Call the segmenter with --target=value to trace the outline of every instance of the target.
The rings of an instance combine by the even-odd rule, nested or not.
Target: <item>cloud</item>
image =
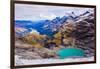
[[[40,14],[41,19],[50,19],[51,20],[55,18],[57,16],[51,13],[47,13],[45,14]]]
[[[61,17],[65,15],[67,13],[72,13],[70,12],[74,11],[76,15],[80,14],[88,10],[93,9],[91,8],[87,8],[73,7],[68,7],[54,6],[49,6],[45,5],[47,6],[43,5],[36,5],[22,4],[15,4],[15,20],[30,20],[34,21],[38,20],[51,19],[52,19],[58,16]]]

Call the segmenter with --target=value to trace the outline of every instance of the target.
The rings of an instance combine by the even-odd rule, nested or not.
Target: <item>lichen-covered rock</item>
[[[56,58],[57,56],[55,52],[59,49],[55,48],[52,50],[51,50],[47,48],[44,48],[38,49],[36,47],[34,51],[38,53],[41,57],[46,58]]]
[[[77,22],[76,24],[76,28],[77,29],[73,30],[72,35],[76,40],[75,44],[78,46],[82,46],[80,47],[86,50],[89,50],[91,54],[91,49],[93,53],[94,53],[95,47],[95,34],[94,25],[94,21],[92,21],[94,20],[88,21],[88,18],[90,20],[88,17],[87,21],[86,19],[82,21]],[[90,56],[94,55],[93,54],[91,55],[90,53]],[[87,48],[84,48],[85,47]]]
[[[34,52],[31,52],[27,51],[23,53],[22,52],[20,56],[23,56],[20,58],[27,59],[42,59],[42,58],[38,53]]]

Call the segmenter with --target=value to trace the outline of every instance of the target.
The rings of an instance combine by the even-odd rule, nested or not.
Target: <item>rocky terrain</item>
[[[15,37],[15,55],[22,56],[19,58],[26,59],[43,59],[48,58],[59,59],[59,55],[56,54],[58,50],[65,48],[79,48],[83,50],[84,50],[85,54],[84,57],[90,57],[94,56],[95,48],[95,30],[94,13],[90,12],[86,12],[78,16],[72,17],[74,16],[65,17],[67,16],[65,16],[61,18],[58,17],[51,21],[50,20],[46,20],[46,22],[42,25],[44,26],[38,25],[39,29],[35,30],[34,29],[36,29],[37,26],[34,27],[32,26],[34,25],[27,27],[24,25],[17,26],[19,25],[17,24],[16,23],[15,34],[16,32]],[[42,33],[42,32],[46,32],[47,31],[47,34]],[[54,34],[47,35],[52,32]],[[48,31],[46,30],[49,30],[49,33]],[[42,29],[41,31],[39,30]],[[41,32],[36,32],[39,31]],[[31,29],[33,28],[33,30]]]

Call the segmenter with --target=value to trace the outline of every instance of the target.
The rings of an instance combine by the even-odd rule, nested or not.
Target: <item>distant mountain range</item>
[[[28,29],[29,32],[33,31],[31,30],[34,29],[40,33],[40,34],[44,34],[50,36],[51,36],[56,33],[54,32],[58,32],[57,31],[61,25],[62,24],[68,19],[66,16],[61,17],[63,18],[57,17],[52,20],[43,20],[32,22],[34,21],[24,20],[15,20],[15,26],[16,28],[20,27],[18,28],[23,28]]]
[[[44,35],[52,36],[54,34],[59,30],[60,26],[68,20],[70,19],[74,21],[80,20],[78,19],[82,16],[87,16],[91,14],[89,11],[88,11],[84,12],[85,13],[78,15],[80,16],[75,15],[73,11],[70,15],[69,13],[68,16],[58,17],[55,18],[51,20],[41,20],[37,21],[25,20],[15,20],[15,27],[18,28],[24,28],[28,30],[27,33],[31,32],[33,28],[33,30],[35,30],[41,34]],[[17,33],[18,33],[18,32],[17,31]],[[19,31],[19,33],[20,33],[20,32]],[[23,32],[22,31],[22,33],[23,33]],[[25,32],[24,31],[24,33],[25,33]]]

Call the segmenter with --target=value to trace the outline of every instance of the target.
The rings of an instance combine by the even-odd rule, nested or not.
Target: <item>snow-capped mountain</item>
[[[64,15],[66,16],[61,17],[57,17],[51,20],[46,20],[34,21],[26,20],[28,21],[24,20],[15,20],[15,27],[19,27],[27,29],[30,33],[32,30],[33,29],[40,33],[40,34],[45,35],[51,36],[56,33],[59,29],[61,25],[69,20],[69,21],[72,20],[74,20],[71,22],[74,22],[78,20],[80,20],[80,18],[83,19],[81,17],[89,16],[91,13],[92,12],[87,11],[85,12],[84,13],[79,15],[80,16],[75,15],[74,12],[73,12],[69,14]]]
[[[61,25],[62,24],[67,20],[67,17],[65,16],[61,17],[63,18],[57,17],[55,19],[51,20],[43,20],[34,22],[30,21],[20,20],[15,20],[15,27],[19,27],[27,29],[29,29],[27,30],[31,32],[32,30],[33,29],[37,30],[40,34],[43,34],[51,36],[52,35],[56,32]]]

